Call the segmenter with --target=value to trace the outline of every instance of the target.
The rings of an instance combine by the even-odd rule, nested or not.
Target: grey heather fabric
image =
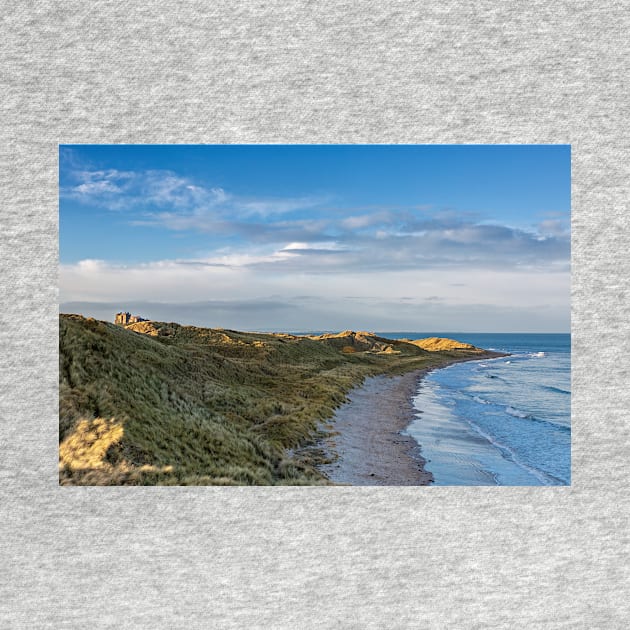
[[[3,2],[2,11],[1,283],[4,297],[0,333],[1,415],[0,628],[20,628],[622,628],[628,625],[628,448],[629,261],[626,235],[630,154],[628,147],[629,6],[627,2],[215,2]],[[57,478],[57,146],[73,143],[571,143],[573,148],[573,486],[568,488],[521,489],[509,488],[59,488]]]

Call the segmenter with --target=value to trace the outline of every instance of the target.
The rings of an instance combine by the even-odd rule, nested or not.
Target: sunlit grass
[[[112,419],[108,421],[102,418],[97,418],[92,420],[79,420],[76,424],[74,430],[68,434],[59,445],[60,467],[71,471],[94,468],[102,468],[106,466],[105,457],[110,447],[119,442],[123,435],[123,427]]]

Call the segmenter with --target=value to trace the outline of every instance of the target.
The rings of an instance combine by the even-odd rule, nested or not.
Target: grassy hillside
[[[314,467],[320,456],[315,444],[323,420],[330,418],[349,390],[369,374],[402,372],[484,352],[476,348],[458,348],[429,352],[415,343],[384,339],[371,334],[348,331],[335,335],[300,337],[284,334],[257,334],[144,321],[124,327],[75,315],[60,315],[60,483],[67,484],[328,484]]]

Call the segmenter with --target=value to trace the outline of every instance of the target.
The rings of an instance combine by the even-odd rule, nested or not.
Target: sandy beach
[[[415,412],[411,401],[418,390],[418,383],[427,370],[417,370],[400,376],[377,376],[367,378],[363,385],[351,391],[348,397],[349,401],[338,409],[333,419],[333,434],[326,441],[325,446],[329,452],[338,456],[333,463],[321,466],[320,470],[334,483],[356,485],[428,485],[432,479],[432,474],[424,470],[425,460],[421,457],[420,448],[414,439],[400,434],[409,424]]]
[[[424,468],[426,461],[422,456],[421,446],[412,437],[401,434],[409,425],[417,412],[412,401],[418,391],[420,381],[432,368],[426,368],[395,376],[381,375],[367,378],[362,385],[352,390],[348,395],[348,402],[337,410],[331,422],[332,430],[330,437],[324,440],[324,449],[334,462],[319,467],[320,471],[334,483],[363,486],[430,485],[433,480],[432,474]],[[502,353],[488,352],[473,358],[455,359],[439,368],[461,361],[479,360],[507,356]]]

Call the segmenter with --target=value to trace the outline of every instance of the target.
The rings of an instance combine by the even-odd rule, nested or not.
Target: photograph
[[[59,152],[59,485],[384,486],[569,486],[571,482],[571,146],[566,144],[169,144],[61,144]]]

